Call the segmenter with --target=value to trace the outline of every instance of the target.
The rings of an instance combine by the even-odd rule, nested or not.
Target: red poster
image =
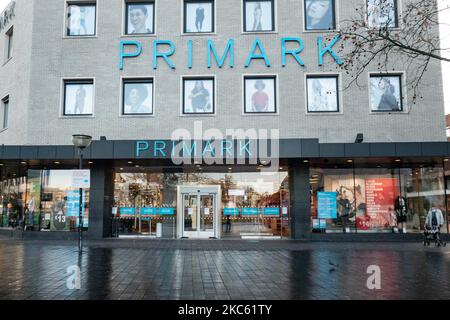
[[[359,222],[357,228],[361,227],[361,230],[366,230],[376,228],[384,228],[393,226],[395,222],[395,215],[394,206],[395,200],[399,193],[398,190],[398,179],[390,178],[384,178],[380,179],[367,179],[365,182],[366,206],[366,215],[363,220]]]

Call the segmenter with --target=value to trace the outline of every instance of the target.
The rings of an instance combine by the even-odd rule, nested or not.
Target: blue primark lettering
[[[206,51],[207,67],[212,69],[213,59],[219,68],[223,68],[229,59],[228,68],[235,68],[235,41],[230,38],[227,41],[223,52],[217,49],[216,44],[213,40],[206,40],[208,41],[200,46],[204,46]],[[286,68],[287,64],[288,56],[293,57],[299,66],[303,67],[305,64],[300,56],[305,48],[305,43],[301,38],[295,37],[285,37],[281,39],[281,66]],[[175,65],[169,58],[175,54],[176,49],[175,44],[169,40],[153,40],[153,69],[158,69],[158,58],[162,58],[171,69],[175,69]],[[119,69],[123,71],[124,65],[124,60],[130,58],[136,58],[140,56],[143,51],[142,42],[129,40],[124,40],[120,42],[120,54]],[[340,65],[345,64],[333,49],[333,46],[340,40],[340,36],[336,35],[328,44],[324,44],[323,37],[317,37],[318,65],[322,67],[325,54],[330,54],[336,64]],[[266,67],[271,67],[271,63],[269,58],[260,39],[255,38],[246,60],[245,68],[250,67],[253,59],[264,60]],[[186,65],[188,69],[192,69],[195,50],[193,40],[187,40],[186,47],[187,60]],[[125,50],[131,46],[136,50]],[[166,50],[159,48],[161,46],[167,46]],[[288,45],[293,45],[289,49]]]
[[[192,40],[188,40],[188,44],[187,42],[188,48],[188,68],[191,69],[192,69],[192,60],[193,46],[193,42]]]
[[[239,141],[240,149],[240,157],[243,157],[245,152],[246,157],[247,156],[251,156],[251,152],[249,148],[250,142],[251,141],[247,141],[243,146],[243,142],[245,141]]]
[[[120,44],[120,58],[119,69],[123,71],[123,66],[124,58],[137,57],[141,54],[142,50],[142,46],[140,42],[136,41],[121,41]],[[125,47],[126,46],[134,46],[136,47],[136,51],[132,53],[124,53]]]
[[[224,140],[223,142],[222,140],[222,155],[226,155],[231,156],[233,155],[232,150],[233,146],[232,141],[228,140]]]
[[[154,41],[153,42],[153,69],[157,70],[158,66],[158,65],[157,61],[158,57],[162,57],[169,66],[171,69],[175,69],[175,65],[170,61],[169,56],[173,55],[175,51],[175,46],[173,42],[168,40],[156,40]],[[162,53],[158,52],[158,46],[161,45],[168,45],[171,49],[167,52]]]
[[[215,157],[215,150],[212,146],[212,145],[211,141],[207,141],[206,145],[203,152],[203,157],[205,157],[208,153],[213,157]]]
[[[270,62],[260,41],[257,37],[254,42],[251,50],[249,55],[245,66],[246,68],[250,66],[252,60],[255,59],[264,59],[266,66],[269,67],[271,66]],[[261,53],[262,54],[256,54],[255,51],[257,47],[258,47]]]
[[[211,68],[211,53],[213,53],[215,59],[220,69],[223,66],[228,55],[229,52],[230,54],[230,68],[234,68],[234,41],[233,39],[229,39],[226,47],[222,57],[220,58],[217,53],[215,46],[214,41],[210,40],[208,40],[208,49],[207,58],[208,68]]]
[[[136,145],[136,153],[137,157],[140,157],[142,152],[149,150],[149,145],[147,141],[138,141]]]
[[[323,66],[323,57],[328,51],[334,59],[338,65],[342,65],[343,63],[342,61],[337,54],[333,51],[332,47],[340,40],[340,36],[339,35],[335,37],[334,37],[328,45],[323,49],[322,50],[323,44],[322,46],[323,41],[322,37],[318,37],[318,54],[319,54],[318,58],[318,62],[319,66]]]
[[[183,141],[183,146],[182,150],[183,156],[184,158],[186,156],[185,151],[187,151],[189,156],[193,156],[196,157],[197,155],[197,142],[195,141],[191,144],[191,148],[190,148],[187,146],[185,141]]]
[[[302,39],[298,38],[282,38],[282,66],[285,67],[286,65],[286,56],[288,55],[292,55],[300,66],[304,66],[305,65],[298,55],[300,53],[301,53],[304,48],[304,44]],[[289,42],[297,42],[299,46],[300,47],[296,50],[286,49],[286,44]]]
[[[165,151],[166,147],[166,143],[163,141],[155,141],[154,144],[154,157],[157,157],[159,151],[162,157],[166,157],[166,153]]]

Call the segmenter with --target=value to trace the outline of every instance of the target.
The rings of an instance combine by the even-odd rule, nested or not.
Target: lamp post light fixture
[[[79,170],[82,170],[83,164],[83,153],[86,148],[89,147],[92,141],[92,137],[88,135],[77,134],[72,136],[72,141],[74,146],[78,148],[79,160]],[[79,235],[78,240],[78,245],[79,253],[82,254],[82,239],[83,217],[83,188],[79,188],[79,208],[78,231]]]

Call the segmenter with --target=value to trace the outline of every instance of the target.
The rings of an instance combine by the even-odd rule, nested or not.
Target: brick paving
[[[0,299],[6,300],[47,299],[131,299],[135,300],[148,299],[206,299],[210,300],[299,299],[450,299],[450,248],[425,248],[419,243],[309,243],[290,241],[236,241],[114,240],[86,242],[84,254],[79,258],[76,243],[65,241],[24,241],[0,239]],[[372,291],[366,288],[367,268],[371,265],[378,265],[381,269],[381,290]],[[69,290],[65,284],[68,277],[67,268],[74,265],[81,265],[81,290]]]

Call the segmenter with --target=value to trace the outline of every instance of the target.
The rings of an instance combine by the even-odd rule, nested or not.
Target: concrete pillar
[[[296,162],[291,165],[289,173],[290,202],[291,204],[291,237],[298,240],[305,239],[309,239],[311,234],[310,215],[311,215],[310,198],[310,190],[309,177],[310,179],[309,165],[298,162]]]
[[[112,236],[112,210],[114,199],[114,178],[112,164],[106,161],[96,161],[91,169],[91,182],[89,206],[89,220],[88,239],[101,239]]]

